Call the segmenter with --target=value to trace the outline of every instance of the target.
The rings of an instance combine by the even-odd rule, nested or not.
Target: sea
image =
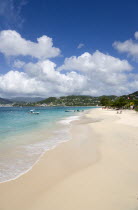
[[[70,129],[72,121],[79,120],[80,117],[90,109],[97,108],[95,107],[35,107],[35,112],[39,112],[39,114],[31,114],[30,110],[34,109],[34,107],[0,107],[0,182],[4,182],[9,181],[15,179],[25,173],[33,167],[44,153],[49,150],[54,148],[61,143],[67,141],[71,139]],[[66,112],[66,110],[75,110],[70,112]]]

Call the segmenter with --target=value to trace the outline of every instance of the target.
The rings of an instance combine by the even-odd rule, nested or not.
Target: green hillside
[[[39,104],[44,104],[56,106],[93,106],[99,104],[100,104],[100,102],[99,97],[85,96],[78,96],[73,95],[69,96],[63,96],[58,98],[54,97],[51,97],[39,102]]]

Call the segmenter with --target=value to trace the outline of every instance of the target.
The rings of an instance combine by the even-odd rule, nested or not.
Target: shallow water
[[[43,107],[45,108],[39,107],[35,108],[35,111],[39,111],[41,113],[38,115],[30,114],[28,113],[31,107],[18,108],[14,107],[10,107],[6,108],[4,107],[0,107],[0,183],[9,180],[14,179],[24,173],[32,167],[44,152],[55,147],[62,142],[67,141],[71,138],[69,130],[72,121],[77,120],[85,112],[64,112],[68,109],[79,110],[87,110],[96,107]]]

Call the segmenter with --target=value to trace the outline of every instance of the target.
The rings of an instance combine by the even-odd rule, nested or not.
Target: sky
[[[0,97],[8,98],[12,97],[23,96],[33,97],[38,96],[44,97],[70,95],[89,95],[93,96],[108,95],[121,95],[131,93],[138,90],[138,6],[137,0],[86,0],[9,0],[0,0]]]

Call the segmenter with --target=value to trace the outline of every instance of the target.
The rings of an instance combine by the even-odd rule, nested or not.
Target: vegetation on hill
[[[138,110],[138,91],[133,93],[132,94],[120,96],[121,97],[117,97],[114,99],[110,99],[109,97],[105,96],[102,97],[100,103],[101,101],[101,103],[102,106],[106,106],[116,108],[131,108],[129,107],[133,106],[137,112]]]
[[[98,104],[99,106],[100,104],[100,102],[99,97],[85,96],[76,96],[72,95],[70,96],[63,96],[58,98],[54,97],[51,97],[39,102],[39,104],[44,104],[56,106],[93,106]]]

